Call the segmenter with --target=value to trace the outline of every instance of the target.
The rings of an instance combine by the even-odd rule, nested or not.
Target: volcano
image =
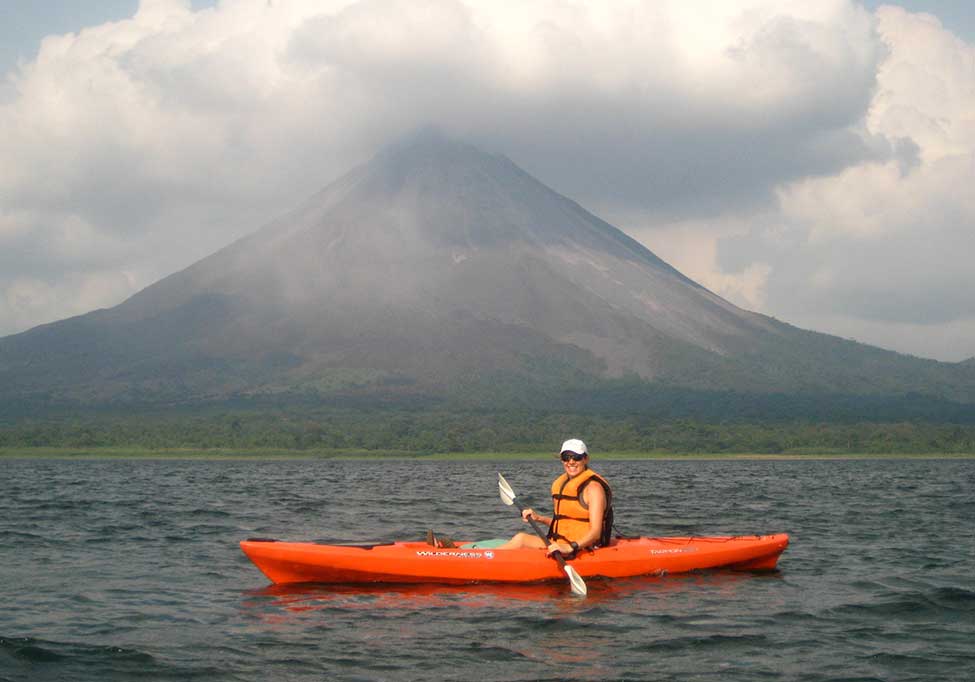
[[[208,401],[255,395],[443,397],[477,393],[479,400],[590,389],[618,380],[665,386],[756,392],[926,393],[964,402],[975,401],[975,368],[923,360],[800,329],[735,306],[678,272],[642,245],[529,175],[504,156],[490,154],[434,131],[424,131],[390,146],[282,218],[187,268],[152,285],[118,305],[0,339],[0,399],[91,403]]]

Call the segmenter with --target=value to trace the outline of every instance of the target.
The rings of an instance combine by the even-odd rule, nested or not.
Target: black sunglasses
[[[581,454],[568,451],[561,453],[561,459],[563,462],[567,462],[571,460],[578,462],[584,460],[587,456],[587,454]]]

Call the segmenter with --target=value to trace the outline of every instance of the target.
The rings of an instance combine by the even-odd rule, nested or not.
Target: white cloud
[[[108,271],[91,271],[80,274],[73,274],[53,280],[23,277],[6,282],[0,300],[0,316],[23,328],[29,328],[52,320],[65,318],[81,314],[103,306],[105,301],[117,301],[133,290],[135,277],[133,273],[113,269]]]
[[[865,133],[889,140],[893,154],[887,159],[861,161],[836,172],[779,183],[773,205],[756,211],[730,212],[696,226],[685,227],[681,242],[690,246],[671,255],[670,261],[732,301],[808,327],[923,356],[957,360],[975,355],[975,271],[970,264],[975,248],[975,116],[975,49],[944,30],[935,18],[887,6],[877,11],[877,28],[888,54],[879,64],[876,90],[863,122]],[[665,253],[673,233],[672,223],[645,224],[639,233],[657,253]]]
[[[730,217],[720,220],[694,220],[660,223],[639,214],[612,214],[612,208],[606,208],[601,214],[609,215],[613,224],[626,225],[630,234],[650,246],[655,253],[686,275],[720,296],[741,307],[752,310],[762,310],[766,307],[767,282],[773,267],[768,263],[753,260],[738,267],[723,268],[719,260],[719,248],[721,241],[733,235],[746,236],[756,216],[745,219]]]
[[[913,15],[891,6],[878,10],[878,29],[891,50],[878,75],[878,89],[866,121],[870,130],[883,135],[907,137],[917,146],[920,164],[905,171],[890,163],[883,165],[862,165],[830,178],[805,180],[785,188],[781,196],[784,220],[808,234],[810,242],[798,260],[827,262],[839,273],[814,301],[777,301],[775,309],[784,312],[789,306],[799,314],[837,314],[871,322],[863,328],[873,342],[956,359],[975,354],[975,337],[960,343],[957,330],[975,325],[975,277],[970,258],[975,251],[975,149],[975,48],[950,35],[931,17]]]
[[[187,265],[293,205],[402,132],[431,122],[503,152],[553,186],[629,228],[691,276],[740,304],[792,319],[825,311],[843,290],[846,316],[918,322],[903,308],[871,309],[871,297],[890,290],[879,261],[898,263],[900,291],[940,297],[929,324],[969,314],[943,292],[960,284],[972,284],[955,254],[971,246],[959,225],[974,215],[965,184],[972,173],[972,50],[929,19],[888,7],[872,15],[851,0],[707,2],[703,0],[605,2],[429,0],[223,0],[216,8],[194,12],[185,0],[144,0],[134,18],[44,40],[36,60],[13,73],[0,108],[0,301],[0,334],[90,306],[107,306],[176,268]]]

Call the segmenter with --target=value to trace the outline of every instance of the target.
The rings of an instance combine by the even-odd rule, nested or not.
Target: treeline
[[[61,448],[135,447],[154,449],[187,448],[329,450],[389,450],[419,452],[509,452],[553,450],[567,436],[583,437],[596,452],[701,453],[975,453],[975,425],[920,422],[882,422],[742,421],[710,422],[688,419],[661,420],[638,415],[622,417],[570,414],[541,414],[521,411],[482,413],[382,411],[304,411],[289,409],[277,411],[107,415],[21,420],[0,424],[0,448],[56,447]]]

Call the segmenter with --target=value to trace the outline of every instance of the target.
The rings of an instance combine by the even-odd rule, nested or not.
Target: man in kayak
[[[553,516],[549,518],[536,513],[533,509],[525,509],[522,514],[524,522],[530,519],[549,525],[547,546],[537,535],[520,532],[498,549],[535,548],[547,548],[549,554],[559,552],[565,556],[572,556],[581,549],[610,545],[613,518],[612,495],[609,483],[589,468],[589,456],[586,444],[578,439],[570,439],[563,443],[560,454],[564,471],[553,483],[551,489],[554,511]]]

